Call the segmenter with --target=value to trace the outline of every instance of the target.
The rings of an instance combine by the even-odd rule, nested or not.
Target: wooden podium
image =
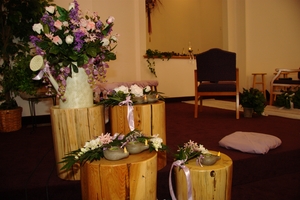
[[[232,171],[232,162],[231,158],[224,154],[221,154],[221,159],[217,161],[214,165],[208,166],[204,166],[202,167],[196,164],[196,158],[188,161],[188,164],[186,164],[190,171],[190,175],[192,183],[192,199],[203,199],[226,200],[231,200]],[[179,167],[175,167],[176,192],[177,190],[176,195],[178,200],[182,200],[187,199],[187,184],[186,177],[182,169],[180,171]],[[209,151],[212,153],[217,154],[217,152]]]
[[[81,168],[81,183],[82,199],[85,200],[97,199],[118,200],[133,199],[156,200],[157,174],[157,153],[155,152],[144,151],[144,152],[132,155],[124,159],[116,161],[110,161],[103,158],[101,160],[92,162],[86,162]]]
[[[64,156],[72,151],[83,147],[87,141],[91,140],[105,132],[104,117],[104,109],[102,105],[90,107],[89,108],[67,109],[61,109],[57,106],[53,106],[50,110],[51,118],[52,132],[56,163],[57,161],[57,170],[58,175],[61,179],[72,180],[80,180],[80,166],[77,164],[74,165],[72,170],[67,171],[63,170],[59,170],[65,165],[58,162],[61,162]]]
[[[142,104],[138,104],[133,106],[134,110],[134,121],[135,129],[140,130],[146,136],[150,136],[154,135],[159,134],[159,137],[163,139],[163,143],[167,145],[166,134],[166,130],[165,107],[165,101],[159,101],[155,103]],[[111,108],[111,125],[112,133],[119,133],[126,134],[130,132],[130,129],[128,124],[127,115],[127,106],[115,106]],[[157,158],[158,160],[157,166],[159,170],[166,166],[167,160],[166,156],[166,152],[158,152]]]

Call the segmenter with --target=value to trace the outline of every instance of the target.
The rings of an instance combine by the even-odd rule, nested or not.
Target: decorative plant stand
[[[57,171],[58,175],[61,179],[70,180],[80,180],[80,165],[74,165],[72,170],[67,171],[63,170],[59,170],[65,165],[57,162],[61,162],[63,157],[70,152],[78,149],[84,146],[85,142],[86,142],[103,133],[105,133],[104,116],[104,109],[102,105],[98,105],[87,108],[65,109],[61,109],[57,106],[53,106],[50,110],[51,118],[53,141],[54,145],[55,156],[57,164]]]
[[[189,168],[192,185],[192,199],[203,199],[226,200],[231,200],[232,171],[232,162],[231,158],[224,154],[221,154],[221,159],[217,161],[214,165],[202,167],[196,164],[196,159],[189,160],[187,165],[185,166]],[[188,195],[187,190],[187,183],[185,174],[181,168],[177,167],[175,168],[176,190],[176,195],[178,200],[187,199]],[[217,154],[217,152],[209,151],[214,154]]]
[[[88,162],[81,166],[81,184],[82,198],[83,200],[96,199],[107,199],[118,200],[133,199],[156,200],[157,168],[157,153],[146,151],[141,153],[132,155],[124,159],[115,161],[110,161],[103,158],[100,161]]]
[[[151,104],[138,104],[133,106],[134,110],[134,119],[135,129],[142,131],[145,136],[150,136],[154,135],[159,134],[159,137],[163,139],[163,143],[167,145],[166,135],[165,102],[163,101],[159,101]],[[111,125],[112,133],[119,133],[126,134],[130,132],[130,128],[129,127],[127,117],[127,106],[115,106],[111,108]],[[167,161],[166,156],[166,152],[158,152],[157,158],[158,160],[157,166],[159,170],[166,166]]]

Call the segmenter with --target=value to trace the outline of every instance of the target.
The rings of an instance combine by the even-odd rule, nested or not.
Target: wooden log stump
[[[202,167],[196,164],[196,159],[189,160],[187,166],[190,171],[190,175],[192,183],[192,195],[193,199],[203,199],[226,200],[231,200],[232,171],[232,162],[231,158],[224,154],[221,154],[221,159],[217,161],[214,165],[208,166],[204,166]],[[177,200],[182,200],[187,199],[187,184],[186,177],[183,171],[177,167],[173,170],[175,171],[176,189]],[[217,154],[217,152],[209,151],[214,154]]]
[[[57,106],[51,107],[50,112],[51,116],[52,132],[56,163],[57,161],[57,171],[58,175],[61,179],[70,180],[80,180],[80,168],[77,164],[73,166],[72,170],[67,171],[65,170],[60,170],[64,164],[59,163],[65,155],[84,146],[86,142],[105,132],[104,117],[104,109],[102,105],[101,105],[91,107],[87,108],[67,109],[61,109]]]
[[[166,134],[166,130],[165,107],[165,101],[159,101],[151,104],[138,104],[133,106],[134,110],[134,119],[135,129],[142,131],[145,136],[150,136],[154,135],[159,134],[159,137],[163,139],[163,143],[167,145]],[[130,130],[127,119],[127,106],[115,106],[111,108],[111,127],[112,133],[119,133],[126,134],[130,132]],[[157,166],[159,170],[166,166],[167,163],[166,152],[158,152],[158,157],[157,155],[158,162]]]
[[[156,152],[145,151],[139,154],[131,155],[124,159],[116,161],[109,161],[104,158],[98,161],[88,162],[81,166],[81,181],[82,199],[85,200],[97,199],[114,200],[126,200],[128,199],[137,200],[141,199],[146,200],[156,200],[157,171],[157,156]]]

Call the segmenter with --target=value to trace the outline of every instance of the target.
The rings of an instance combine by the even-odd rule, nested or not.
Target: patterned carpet
[[[269,115],[282,117],[294,119],[300,119],[300,109],[290,109],[279,107],[267,105],[265,109],[264,116],[268,116]],[[218,100],[212,99],[204,99],[203,101],[203,105],[208,107],[212,107],[217,108],[229,110],[235,110],[235,102]],[[194,101],[184,101],[184,103],[193,104],[194,104]],[[240,111],[243,111],[243,109],[240,105]]]

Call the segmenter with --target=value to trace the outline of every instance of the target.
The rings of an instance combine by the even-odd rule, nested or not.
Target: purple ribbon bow
[[[44,74],[45,73],[50,74],[50,67],[48,63],[49,62],[45,62],[45,66],[42,70],[41,68],[40,72],[37,74],[38,75],[31,79],[36,80],[41,80],[43,78]]]
[[[134,121],[133,108],[132,104],[134,103],[131,101],[131,97],[130,95],[125,98],[127,99],[119,103],[119,106],[126,105],[127,105],[127,118],[130,130],[133,131],[135,129],[134,126]]]
[[[173,167],[180,167],[184,172],[186,177],[187,183],[187,187],[188,191],[187,196],[188,196],[188,200],[192,200],[192,184],[190,174],[189,168],[184,165],[184,163],[187,161],[185,160],[178,160],[173,162],[169,173],[169,188],[172,200],[176,200],[176,195],[175,197],[174,191],[172,185],[172,171]]]

